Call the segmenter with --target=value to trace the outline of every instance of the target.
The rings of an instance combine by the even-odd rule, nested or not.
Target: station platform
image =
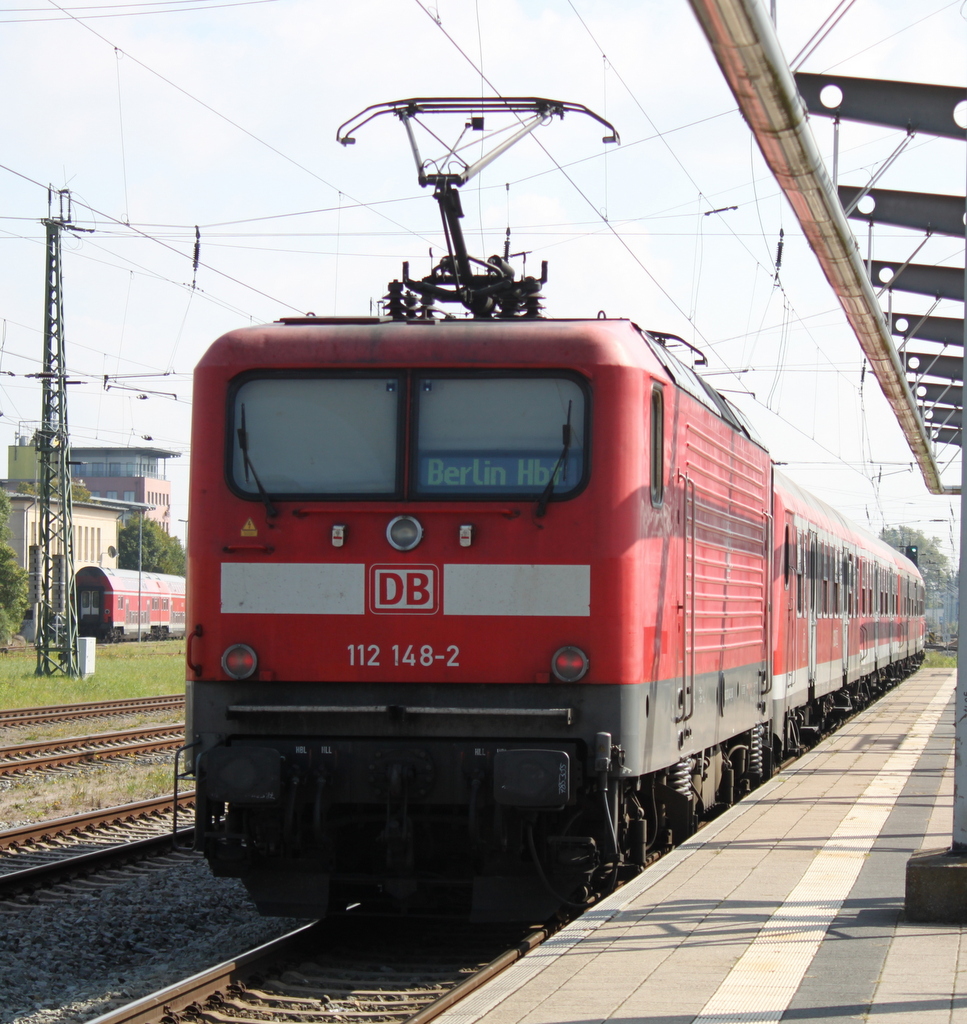
[[[596,1024],[607,1021],[658,1024],[736,1024],[793,1021],[802,1024],[850,1019],[919,1024],[967,1021],[967,926],[907,922],[903,912],[906,861],[916,849],[949,847],[952,822],[955,669],[925,669],[913,676],[682,845],[439,1019],[438,1024]]]

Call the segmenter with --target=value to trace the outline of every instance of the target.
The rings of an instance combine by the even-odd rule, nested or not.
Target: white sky
[[[0,9],[0,327],[0,445],[12,444],[20,423],[31,429],[40,416],[40,388],[24,375],[38,370],[42,347],[46,185],[73,190],[75,223],[96,231],[64,238],[65,335],[72,378],[70,421],[74,445],[151,444],[185,453],[169,463],[178,532],[186,515],[191,370],[210,342],[226,330],[299,312],[368,314],[406,258],[421,277],[444,246],[435,203],[418,184],[403,128],[391,117],[373,122],[345,149],[335,142],[336,127],[370,104],[412,96],[491,94],[478,70],[504,95],[540,95],[584,104],[616,124],[623,145],[603,147],[601,126],[576,114],[554,122],[509,152],[463,191],[466,231],[475,256],[500,252],[509,215],[513,251],[530,251],[530,273],[549,260],[548,316],[625,316],[647,327],[679,334],[707,351],[714,384],[733,396],[793,478],[869,528],[908,523],[954,548],[960,499],[929,496],[872,373],[861,386],[862,353],[736,107],[686,0],[377,0],[333,4],[312,0],[175,0],[155,3],[94,0],[85,8],[30,0]],[[959,1],[858,0],[800,70],[965,85],[965,24]],[[963,195],[966,157],[962,141],[916,139],[878,186]],[[840,183],[862,185],[902,139],[897,131],[846,124],[841,135]],[[837,4],[778,1],[778,31],[790,61]],[[874,239],[874,258],[906,259],[920,241],[912,232],[880,227]],[[916,260],[963,267],[964,241],[933,238]],[[899,295],[893,308],[925,313],[930,300]],[[831,154],[830,123],[812,122],[823,153]],[[201,265],[191,290],[195,224],[201,229]],[[773,268],[780,228],[786,233],[778,288]],[[934,314],[961,317],[962,304],[946,302]],[[105,392],[103,374],[126,375]],[[945,477],[959,480],[959,457]]]

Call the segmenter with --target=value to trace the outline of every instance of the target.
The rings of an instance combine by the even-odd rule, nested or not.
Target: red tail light
[[[552,657],[551,668],[555,677],[564,682],[572,682],[580,680],[588,671],[589,663],[588,657],[578,648],[571,646],[567,646],[559,649]]]
[[[226,674],[233,678],[239,680],[249,678],[256,670],[258,663],[257,656],[252,648],[244,644],[235,644],[226,649],[221,660],[222,667]]]

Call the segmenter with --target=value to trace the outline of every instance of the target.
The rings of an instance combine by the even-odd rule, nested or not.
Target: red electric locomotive
[[[538,317],[536,280],[516,278],[501,257],[473,264],[459,242],[427,279],[391,285],[387,317],[339,320],[308,316],[229,333],[213,345],[196,369],[189,552],[188,750],[197,781],[196,840],[216,873],[240,877],[263,913],[319,916],[344,911],[466,914],[477,920],[537,919],[608,888],[769,775],[777,762],[918,664],[922,647],[922,586],[914,566],[775,473],[768,454],[738,411],[678,356],[679,342],[620,319],[551,320]],[[450,239],[460,238],[453,188],[436,180]],[[437,318],[432,302],[455,297],[474,318]],[[393,109],[404,121],[421,100]]]
[[[699,815],[767,776],[773,762],[915,662],[922,645],[922,588],[914,567],[784,479],[774,488],[770,459],[733,408],[655,337],[626,321],[408,322],[302,320],[234,332],[216,343],[197,369],[191,548],[190,737],[200,756],[198,833],[216,871],[241,874],[257,902],[270,912],[323,913],[333,886],[343,903],[395,900],[414,909],[468,908],[478,917],[545,913],[559,891],[570,900],[620,853],[629,864],[643,864],[649,847],[689,833]]]

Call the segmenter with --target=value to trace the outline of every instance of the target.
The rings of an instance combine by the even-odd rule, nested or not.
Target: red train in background
[[[422,183],[435,186],[451,250],[427,278],[391,282],[384,317],[301,317],[231,332],[214,343],[196,369],[190,499],[187,736],[188,771],[196,774],[196,842],[217,874],[240,877],[261,912],[305,917],[345,912],[460,915],[477,920],[539,920],[568,905],[584,906],[772,774],[774,768],[921,664],[924,587],[914,564],[781,475],[742,414],[679,356],[686,344],[623,319],[543,319],[537,279],[516,277],[507,255],[473,261],[463,245],[457,189],[475,170],[453,173],[454,150],[435,174],[413,146]],[[518,135],[573,107],[546,100],[410,100],[364,111],[359,124],[385,111],[410,124],[422,110],[445,110],[482,129],[481,103],[535,116]],[[460,302],[472,317],[441,316],[436,302]]]
[[[92,566],[85,566],[76,572],[75,581],[77,600],[79,635],[96,637],[100,642],[115,642],[127,639],[163,639],[185,637],[185,579],[181,576]]]

